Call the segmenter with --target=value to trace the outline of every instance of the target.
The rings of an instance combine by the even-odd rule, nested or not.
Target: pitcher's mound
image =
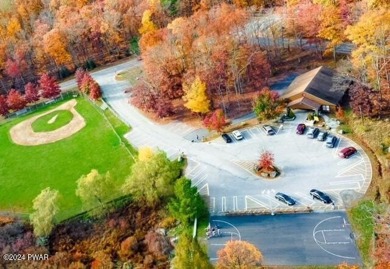
[[[74,99],[73,99],[51,110],[26,120],[18,124],[11,128],[10,132],[11,138],[14,143],[21,145],[30,146],[47,144],[56,142],[63,139],[67,138],[81,130],[86,124],[84,118],[76,111],[75,107],[78,102]],[[56,110],[69,110],[73,115],[73,119],[67,124],[53,131],[45,132],[34,132],[32,127],[32,123],[37,119]]]

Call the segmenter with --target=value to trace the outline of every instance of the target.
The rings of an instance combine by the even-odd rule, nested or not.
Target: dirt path
[[[31,146],[53,143],[66,138],[76,133],[82,129],[86,124],[84,118],[77,112],[75,108],[77,101],[73,99],[61,105],[56,108],[39,115],[33,117],[18,124],[11,128],[10,132],[11,138],[13,142],[20,145]],[[73,114],[73,118],[68,124],[57,129],[53,131],[45,132],[35,132],[32,128],[32,123],[37,119],[56,110],[69,110]]]

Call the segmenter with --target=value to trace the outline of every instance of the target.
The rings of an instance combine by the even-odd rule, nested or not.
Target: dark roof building
[[[303,109],[319,111],[326,111],[335,110],[336,106],[339,105],[345,93],[345,88],[339,87],[334,82],[334,72],[330,69],[322,66],[305,73],[295,78],[281,98],[288,100],[288,107],[298,109]]]

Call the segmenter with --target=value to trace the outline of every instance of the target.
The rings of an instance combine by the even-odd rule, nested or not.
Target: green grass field
[[[36,119],[32,124],[32,129],[36,132],[46,132],[55,130],[69,123],[73,118],[73,114],[68,110],[57,110]],[[50,123],[48,122],[54,118],[52,117],[56,117],[54,122]]]
[[[122,135],[130,129],[108,112],[105,112],[106,118],[90,103],[82,98],[78,98],[76,109],[84,118],[87,124],[81,131],[68,138],[52,144],[37,146],[21,146],[12,143],[9,134],[10,127],[28,118],[49,110],[61,104],[52,105],[30,115],[13,120],[0,126],[0,210],[27,212],[31,212],[32,201],[44,188],[49,187],[59,190],[61,195],[60,210],[58,218],[60,220],[81,212],[81,202],[75,194],[76,181],[81,175],[89,173],[91,169],[96,169],[102,173],[108,171],[117,179],[118,186],[122,184],[125,178],[129,174],[133,160],[128,152],[132,150],[131,144],[125,145],[111,127],[107,119],[113,124],[115,130],[120,130]]]

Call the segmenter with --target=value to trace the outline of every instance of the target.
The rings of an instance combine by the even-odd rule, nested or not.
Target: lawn
[[[36,119],[32,124],[32,129],[36,132],[46,132],[55,130],[69,123],[73,118],[73,114],[68,110],[57,110]],[[54,119],[54,122],[49,122]]]
[[[26,213],[31,211],[32,201],[44,188],[50,187],[59,191],[61,195],[59,219],[64,219],[82,211],[80,199],[75,195],[76,181],[81,175],[89,173],[91,169],[96,169],[102,173],[110,171],[120,186],[129,173],[133,162],[128,149],[132,145],[125,145],[114,131],[119,128],[123,134],[130,129],[115,118],[113,130],[108,121],[114,120],[104,116],[96,108],[83,98],[78,98],[76,109],[85,119],[87,125],[81,131],[66,139],[51,144],[36,146],[22,146],[14,144],[10,141],[9,131],[12,126],[28,118],[49,110],[61,104],[59,103],[47,107],[27,116],[16,119],[0,126],[0,210],[14,211]]]

